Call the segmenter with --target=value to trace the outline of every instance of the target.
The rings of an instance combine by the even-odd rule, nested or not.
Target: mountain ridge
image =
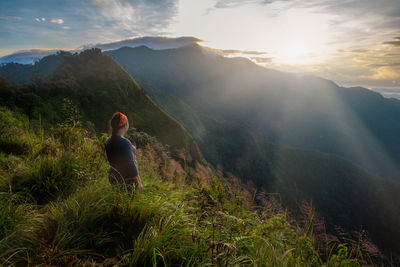
[[[278,144],[306,148],[339,155],[360,165],[375,175],[396,180],[400,173],[397,164],[400,160],[400,154],[397,146],[391,146],[396,139],[394,135],[400,134],[400,125],[394,114],[400,111],[400,102],[383,98],[382,96],[367,89],[341,87],[329,80],[313,76],[300,76],[264,68],[257,65],[248,60],[243,64],[234,60],[220,56],[210,57],[196,49],[177,49],[138,53],[133,47],[125,50],[109,51],[105,53],[113,56],[132,75],[138,79],[145,80],[167,93],[173,94],[200,112],[214,117],[246,126],[259,136]],[[162,67],[165,62],[175,62],[168,68]],[[357,137],[357,132],[364,133],[361,137]],[[391,124],[391,132],[385,129]]]
[[[368,188],[364,188],[357,177],[365,177],[365,181],[372,181],[387,191],[388,186],[381,185],[365,173],[349,165],[344,161],[331,156],[324,156],[315,152],[281,147],[259,140],[242,125],[238,127],[231,123],[227,124],[220,123],[211,118],[207,123],[211,125],[203,128],[209,131],[207,141],[214,145],[208,147],[209,151],[207,157],[213,163],[217,165],[218,161],[222,161],[226,170],[236,172],[244,181],[248,180],[266,186],[271,190],[285,192],[286,201],[296,207],[299,197],[308,196],[315,200],[320,211],[324,211],[331,225],[337,223],[353,226],[360,224],[358,216],[364,218],[369,218],[362,207],[372,203],[377,207],[385,207],[385,202],[380,200],[382,192],[374,198],[361,199],[354,202],[350,184],[345,190],[337,185],[351,179],[358,181],[355,186],[361,191],[370,192]],[[124,106],[130,95],[123,82],[114,83],[113,65],[118,69],[118,75],[126,73],[105,57],[103,61],[92,60],[100,55],[100,50],[91,50],[80,57],[76,55],[67,55],[65,59],[77,59],[57,70],[48,78],[42,80],[37,77],[35,84],[44,92],[48,91],[56,94],[67,93],[83,108],[92,106],[99,107],[102,102],[118,102]],[[377,226],[383,217],[379,215],[371,219],[368,224],[375,239],[389,247],[396,249],[396,244],[391,244],[390,239],[398,240],[391,231],[388,236]],[[175,115],[194,114],[193,117],[197,116],[200,120],[188,127],[193,136],[197,136],[194,127],[201,126],[198,122],[204,121],[203,115],[198,116],[195,109],[190,110],[175,98],[176,107],[182,106],[185,108],[175,111]],[[396,207],[389,207],[389,213],[392,219],[385,219],[386,229],[392,229],[396,221]],[[106,129],[105,123],[108,115],[94,120],[95,125],[101,129]],[[162,128],[153,129],[142,126],[138,129],[156,135],[162,133]],[[330,187],[343,191],[342,200],[336,198],[335,193]],[[88,117],[93,119],[99,113],[88,110]],[[106,93],[100,89],[105,86],[116,89]],[[328,181],[316,188],[312,184],[318,184],[320,179]],[[158,99],[167,99],[165,92],[158,90],[161,95]],[[129,117],[134,117],[134,122],[140,121],[138,117],[128,113]],[[110,72],[103,72],[104,64],[108,66]],[[192,53],[192,48],[186,48],[183,53]],[[335,207],[335,213],[329,213],[329,207]],[[350,209],[343,200],[354,204]],[[150,93],[150,88],[142,83],[143,87]],[[342,180],[335,183],[335,175]],[[75,79],[86,81],[76,84]],[[203,153],[205,145],[200,143]],[[164,109],[172,113],[164,104]],[[395,189],[391,195],[397,196]],[[242,148],[249,148],[243,153]],[[158,51],[161,55],[166,51]],[[183,124],[182,118],[177,120]],[[301,188],[295,184],[300,182]],[[32,90],[36,85],[30,85]],[[151,49],[146,51],[152,54]],[[168,143],[167,139],[160,138]],[[146,92],[142,91],[138,96]],[[307,158],[311,159],[308,163]],[[36,111],[37,115],[40,109]],[[32,114],[36,112],[27,112]]]
[[[386,235],[382,227],[383,221],[388,224],[385,229],[394,229],[400,222],[398,214],[400,207],[395,205],[400,187],[399,183],[391,183],[366,173],[362,168],[338,156],[310,150],[301,149],[294,147],[285,147],[264,142],[253,135],[241,126],[219,121],[199,113],[177,98],[167,94],[143,81],[137,80],[153,99],[165,110],[179,121],[191,134],[199,145],[206,159],[215,166],[222,165],[222,171],[231,172],[241,178],[244,183],[249,182],[255,183],[257,188],[264,188],[270,193],[278,193],[285,206],[293,212],[297,211],[303,198],[313,202],[317,212],[326,219],[327,228],[331,233],[339,234],[335,228],[339,226],[350,231],[356,230],[362,227],[371,231],[371,235],[376,241]],[[393,231],[388,231],[392,234],[385,237],[381,244],[385,244],[389,247],[393,248],[397,247],[398,237],[394,237]],[[368,209],[372,204],[375,208],[376,217],[370,217]],[[376,188],[380,188],[379,193],[374,192]],[[361,191],[369,197],[362,197]]]
[[[192,157],[201,158],[191,137],[181,125],[162,110],[151,100],[133,78],[110,57],[101,53],[99,49],[91,49],[76,55],[66,54],[59,54],[54,57],[62,58],[48,77],[35,76],[34,84],[28,85],[27,91],[40,95],[45,99],[37,103],[32,103],[28,114],[35,116],[43,112],[44,119],[55,121],[57,117],[51,118],[43,111],[46,107],[43,102],[48,101],[55,101],[59,103],[63,97],[70,98],[84,110],[82,117],[94,124],[97,131],[108,132],[108,120],[113,113],[118,110],[127,114],[131,119],[131,127],[136,127],[140,130],[144,130],[156,136],[162,141],[177,149],[183,148],[194,153]],[[18,94],[8,100],[12,101],[8,105],[18,105]],[[94,108],[94,106],[103,107],[102,113],[98,113]],[[58,106],[55,102],[54,107]]]

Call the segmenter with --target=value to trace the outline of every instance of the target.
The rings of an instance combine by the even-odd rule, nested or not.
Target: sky
[[[222,50],[226,56],[244,56],[265,67],[291,72],[312,74],[332,80],[341,85],[348,86],[360,85],[369,88],[387,90],[391,95],[400,92],[400,0],[209,0],[32,0],[28,1],[16,0],[9,1],[0,0],[0,56],[27,49],[75,49],[89,45],[116,41],[143,36],[192,36],[202,40],[201,45]]]

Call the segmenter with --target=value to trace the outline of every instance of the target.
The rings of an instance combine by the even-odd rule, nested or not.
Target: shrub
[[[3,107],[0,107],[0,150],[6,153],[10,153],[18,155],[28,153],[30,146],[24,131],[26,120],[23,116],[15,115],[11,112]]]

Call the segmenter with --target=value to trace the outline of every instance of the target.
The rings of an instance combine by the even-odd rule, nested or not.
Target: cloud
[[[362,48],[358,48],[356,49],[352,49],[348,50],[344,49],[338,49],[338,52],[343,53],[366,53],[370,51],[369,49]]]
[[[400,62],[395,62],[391,63],[380,63],[370,64],[366,66],[368,67],[375,68],[384,67],[388,67],[392,66],[393,67],[400,66]]]
[[[48,21],[55,24],[63,24],[64,22],[64,20],[60,18],[52,18]],[[33,19],[37,22],[46,22],[46,18],[44,17],[38,18],[40,17],[36,17]],[[68,29],[69,29],[69,26],[64,26],[61,28]]]
[[[100,15],[99,23],[104,27],[111,27],[116,30],[121,31],[121,30],[130,35],[144,35],[163,34],[163,32],[171,22],[178,10],[178,0],[154,0],[150,1],[146,0],[127,0],[123,1],[117,0],[90,0],[98,9],[96,13],[91,15],[96,16]]]
[[[46,18],[42,17],[41,18],[37,17],[35,17],[35,21],[39,22],[43,22],[46,21]]]
[[[21,21],[22,19],[22,17],[16,16],[0,16],[0,20],[10,20]]]
[[[255,56],[268,54],[267,52],[261,51],[246,50],[232,49],[220,49],[203,46],[202,47],[204,51],[206,51],[224,56],[233,56],[242,55],[246,57],[249,56]],[[195,43],[203,42],[202,40],[198,41]]]
[[[338,57],[326,63],[333,68],[325,73],[331,76],[329,78],[349,84],[361,84],[371,86],[383,85],[388,86],[395,86],[400,84],[400,47],[382,46],[378,44],[373,47],[370,47],[369,51],[362,53],[349,53],[341,57]]]
[[[364,53],[370,51],[367,49],[354,49],[350,51],[353,53]]]
[[[64,22],[64,20],[60,18],[52,18],[48,21],[55,24],[63,24]],[[40,17],[36,17],[34,18],[36,22],[45,22],[46,20],[46,18],[44,17],[38,18]],[[67,27],[69,26],[65,26],[62,28]]]
[[[271,63],[273,59],[272,57],[251,57],[252,60],[258,64],[262,64]]]
[[[331,23],[338,28],[347,28],[345,29],[353,28],[354,32],[359,34],[373,32],[383,34],[385,30],[391,30],[394,32],[400,28],[400,5],[398,0],[381,0],[379,1],[373,0],[303,0],[216,0],[214,7],[217,8],[230,8],[242,5],[254,4],[265,5],[278,2],[284,4],[286,10],[293,8],[306,8],[312,10],[317,13],[333,14],[338,18],[332,19]],[[359,28],[355,26],[356,21],[360,23]]]
[[[387,53],[382,56],[390,56],[388,57],[396,56],[400,56],[400,53]]]
[[[225,55],[239,54],[248,55],[263,55],[268,53],[266,52],[255,51],[243,50],[236,50],[228,49],[226,50],[219,50]]]
[[[396,36],[398,37],[393,37],[394,41],[393,40],[391,41],[386,41],[381,44],[388,45],[396,47],[400,47],[400,37]]]
[[[384,44],[386,44],[394,46],[400,46],[400,41],[388,41],[383,43]]]
[[[379,1],[373,0],[306,0],[280,0],[260,1],[217,0],[215,8],[233,8],[238,6],[251,4],[268,5],[278,3],[283,6],[283,10],[304,9],[317,13],[329,16],[330,30],[334,37],[329,44],[338,47],[337,53],[330,54],[322,64],[310,64],[306,66],[291,66],[287,64],[278,64],[272,59],[267,64],[283,71],[310,72],[342,83],[353,84],[383,85],[391,86],[400,84],[400,49],[400,30],[400,6],[398,0],[383,0]],[[254,58],[255,62],[263,60]]]
[[[52,23],[59,24],[63,24],[64,22],[64,20],[59,18],[51,18],[50,21]]]
[[[389,89],[383,88],[372,88],[372,90],[381,93],[384,97],[391,98],[395,98],[400,99],[400,88],[393,88]]]
[[[267,4],[280,0],[217,0],[214,6],[216,8],[230,8],[246,4]]]
[[[399,70],[391,66],[381,66],[383,67],[379,67],[373,70],[373,74],[370,76],[365,77],[363,78],[367,78],[379,80],[400,80],[400,74]]]
[[[352,86],[361,85],[367,87],[388,87],[400,86],[400,47],[388,46],[382,46],[382,42],[378,42],[373,45],[361,46],[359,45],[351,46],[346,49],[339,49],[337,53],[330,54],[323,62],[319,62],[303,65],[292,65],[279,63],[273,58],[268,63],[261,63],[255,62],[262,65],[279,70],[300,73],[307,73],[319,76],[336,82],[345,86]]]

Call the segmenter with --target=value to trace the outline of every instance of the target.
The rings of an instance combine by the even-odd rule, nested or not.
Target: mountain
[[[384,96],[384,97],[389,98],[399,99],[400,101],[400,90],[398,89],[392,88],[394,89],[386,88],[374,88],[370,90],[372,90],[378,92]]]
[[[39,75],[44,77],[50,75],[56,67],[62,63],[62,57],[65,55],[71,55],[71,52],[59,51],[51,55],[48,55],[39,60],[35,61],[34,65],[28,64],[12,63],[4,64],[0,69],[0,76],[8,78],[12,82],[18,84],[30,83],[35,76]]]
[[[51,74],[44,78],[37,76],[33,84],[14,90],[4,81],[1,86],[2,104],[11,107],[23,108],[30,118],[38,119],[39,117],[46,123],[53,123],[62,120],[62,114],[63,99],[68,98],[83,112],[79,116],[86,122],[94,126],[95,130],[99,132],[107,132],[109,128],[108,121],[114,112],[120,111],[126,114],[129,118],[131,126],[155,136],[164,143],[170,145],[176,149],[184,149],[188,152],[192,152],[193,156],[199,158],[197,146],[192,138],[182,126],[157,106],[147,95],[131,76],[127,73],[109,56],[102,54],[99,49],[91,49],[78,54],[62,54],[46,57],[31,67],[39,73],[48,72],[48,66],[57,66]],[[17,75],[22,74],[17,71]],[[9,70],[8,66],[4,67]]]
[[[217,166],[221,166],[224,171],[232,172],[242,178],[244,182],[254,182],[258,188],[267,188],[268,193],[278,193],[283,205],[296,213],[304,200],[311,200],[317,212],[325,218],[328,231],[339,236],[338,227],[350,232],[355,230],[366,229],[371,235],[374,241],[389,252],[400,251],[400,235],[394,234],[400,222],[400,207],[399,203],[400,184],[382,180],[370,175],[358,167],[339,157],[313,151],[286,147],[263,141],[243,127],[225,121],[217,120],[196,111],[177,97],[166,93],[144,81],[137,80],[155,102],[183,125],[188,130],[200,147],[202,152],[207,160]]]
[[[110,50],[114,50],[123,47],[131,47],[146,46],[153,49],[168,49],[177,48],[197,43],[203,41],[193,37],[178,37],[174,38],[170,37],[153,37],[136,37],[124,40],[114,42],[106,43],[101,43],[93,45],[85,45],[80,48],[76,49],[69,49],[68,51],[71,53],[75,53],[80,52],[86,49],[94,48],[98,48],[104,51]],[[55,54],[63,50],[59,49],[33,49],[29,50],[24,50],[15,52],[6,56],[0,57],[0,64],[14,63],[23,64],[35,64],[36,62],[44,57]]]
[[[144,37],[136,37],[128,39],[115,42],[100,44],[93,45],[92,47],[98,48],[104,51],[113,50],[118,49],[122,47],[134,47],[145,46],[155,50],[171,49],[176,48],[182,47],[194,44],[203,41],[194,37],[175,37],[177,38],[169,37],[160,37],[162,36],[156,37],[146,36]]]
[[[227,58],[206,52],[198,45],[194,45],[181,48],[165,50],[154,50],[143,47],[131,48],[127,47],[105,53],[110,55],[132,75],[137,79],[144,80],[166,93],[176,96],[197,111],[212,117],[241,125],[262,139],[270,142],[333,154],[343,157],[374,175],[387,179],[399,181],[400,149],[397,139],[400,134],[400,102],[393,99],[386,99],[379,94],[361,87],[347,88],[337,86],[333,81],[311,76],[304,76],[267,69],[259,66],[244,58]]]
[[[203,114],[183,101],[184,97],[179,97],[155,86],[147,80],[155,81],[151,72],[143,72],[140,76],[148,75],[146,79],[137,79],[141,86],[135,85],[134,88],[144,88],[146,93],[160,106],[184,126],[199,145],[202,152],[207,160],[224,171],[228,176],[230,172],[242,178],[243,182],[254,182],[259,188],[264,187],[271,193],[278,193],[284,205],[296,212],[304,199],[312,201],[318,212],[325,217],[329,231],[336,232],[336,226],[340,226],[347,231],[365,229],[369,231],[374,241],[389,252],[399,251],[398,245],[400,238],[395,230],[399,223],[399,207],[397,199],[400,190],[397,184],[377,179],[353,164],[339,157],[305,149],[291,148],[271,143],[262,136],[257,134],[249,127],[233,120],[225,120],[216,114]],[[25,109],[33,117],[41,115],[48,121],[59,112],[47,112],[56,109],[45,102],[52,103],[58,94],[71,98],[84,112],[83,116],[85,121],[92,120],[98,130],[105,131],[109,111],[100,109],[104,105],[114,105],[115,108],[124,107],[130,112],[138,111],[141,115],[134,121],[136,127],[159,137],[163,142],[171,144],[171,140],[179,141],[183,139],[177,135],[168,139],[165,135],[165,130],[160,121],[153,121],[148,113],[143,113],[141,105],[137,102],[130,102],[132,97],[137,97],[134,92],[125,94],[123,88],[133,80],[109,57],[103,56],[97,49],[78,55],[65,55],[62,65],[56,68],[53,74],[42,80],[37,76],[35,83],[15,93],[13,97],[2,97],[6,105]],[[176,53],[177,50],[155,51],[145,47],[137,47],[134,51],[145,56],[149,53]],[[227,68],[235,68],[235,64],[253,67],[251,63],[242,59],[228,59]],[[177,76],[177,83],[185,83],[189,74],[192,80],[197,77],[194,73]],[[156,68],[172,68],[180,62],[172,64],[167,60]],[[32,98],[32,89],[35,97],[38,93],[42,99],[27,105],[27,100]],[[196,47],[188,47],[177,51],[191,54]],[[197,65],[199,73],[197,83],[208,83],[202,80],[201,70]],[[205,56],[224,61],[218,56],[208,54]],[[148,96],[139,99],[148,104]],[[144,63],[143,70],[149,69],[148,63]],[[169,81],[167,74],[160,82]],[[42,107],[38,106],[36,102],[41,102]],[[369,213],[373,206],[374,214]],[[211,102],[213,94],[209,94]],[[63,102],[59,98],[58,105]],[[155,72],[155,78],[160,75]]]
[[[33,64],[44,57],[45,57],[49,55],[55,54],[60,50],[54,49],[33,49],[29,50],[26,50],[18,51],[0,58],[0,64],[14,63],[23,64]]]

